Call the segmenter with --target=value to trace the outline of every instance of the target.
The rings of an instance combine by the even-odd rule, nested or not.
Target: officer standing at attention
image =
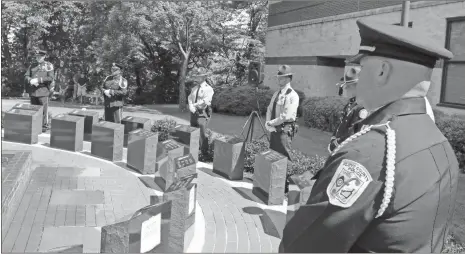
[[[100,87],[101,92],[104,96],[104,103],[105,107],[104,112],[105,121],[117,123],[121,123],[123,102],[124,97],[127,93],[127,89],[128,83],[126,79],[122,77],[122,66],[113,62],[111,69],[111,75],[106,77],[103,83]]]
[[[274,93],[271,99],[271,101],[267,109],[266,118],[266,129],[271,132],[270,139],[270,149],[280,153],[292,160],[291,151],[291,145],[293,137],[296,131],[296,117],[299,104],[299,97],[298,95],[291,86],[292,76],[291,67],[287,65],[284,65],[279,68],[277,76],[278,82],[279,90]]]
[[[208,151],[208,141],[206,133],[206,129],[212,113],[211,107],[211,103],[214,92],[213,87],[212,89],[213,82],[208,74],[203,74],[195,77],[195,82],[198,84],[193,87],[189,96],[188,97],[188,106],[191,113],[190,120],[190,125],[196,128],[200,128],[200,140],[199,142],[201,153],[205,155]]]
[[[328,146],[328,150],[330,153],[342,142],[348,137],[359,130],[354,129],[354,123],[362,119],[367,118],[368,111],[356,103],[355,91],[358,80],[358,76],[360,72],[360,67],[354,67],[349,68],[341,79],[341,82],[336,85],[339,86],[339,95],[349,99],[349,101],[342,111],[341,116],[340,123],[334,132],[329,145]]]
[[[452,59],[452,53],[439,45],[434,44],[432,39],[411,28],[358,20],[361,42],[359,54],[348,61],[362,64],[356,91],[357,102],[372,113],[360,122],[361,131],[351,136],[336,147],[322,169],[315,176],[316,180],[306,205],[302,205],[285,227],[279,252],[413,252],[441,252],[443,247],[454,210],[459,171],[458,162],[450,144],[427,114],[424,94],[404,95],[419,83],[430,78],[437,59]]]
[[[27,70],[25,74],[25,79],[26,83],[29,87],[30,104],[35,105],[39,105],[43,106],[43,132],[49,129],[48,118],[48,105],[49,97],[54,88],[52,87],[52,83],[54,79],[54,70],[53,65],[49,62],[44,60],[47,55],[46,51],[42,50],[35,50],[35,58],[33,62]]]

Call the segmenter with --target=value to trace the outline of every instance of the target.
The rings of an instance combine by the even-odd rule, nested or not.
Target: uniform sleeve
[[[193,113],[195,113],[195,108],[193,104],[194,104],[194,90],[195,90],[197,86],[195,86],[192,90],[191,88],[191,92],[188,97],[188,104],[189,110]]]
[[[31,79],[31,74],[30,76],[31,72],[31,66],[29,66],[25,74],[25,80],[27,84],[29,84]]]
[[[291,93],[287,100],[285,106],[284,104],[284,109],[282,113],[276,118],[271,120],[270,123],[272,126],[276,126],[281,124],[285,122],[295,121],[296,116],[298,107],[299,105],[299,98],[298,94],[294,92],[295,93]]]
[[[54,69],[52,64],[50,63],[46,63],[46,75],[44,77],[40,78],[40,83],[51,83],[54,79]]]
[[[211,105],[212,100],[214,93],[214,91],[212,87],[211,86],[207,86],[209,87],[206,89],[203,101],[206,105]]]
[[[378,153],[366,150],[373,149],[380,152],[383,147],[368,143],[365,149],[353,149],[348,152],[340,152],[329,158],[324,167],[320,172],[306,205],[301,206],[294,216],[285,227],[279,251],[287,253],[306,252],[324,252],[347,253],[368,226],[374,219],[382,197],[382,182],[378,180],[380,175],[383,156],[375,157]]]
[[[272,111],[273,103],[278,92],[275,92],[272,97],[270,103],[267,108],[266,117],[266,122],[270,121],[271,119],[271,115]]]
[[[128,88],[127,80],[124,79],[122,82],[123,83],[122,85],[118,87],[118,89],[114,90],[116,89],[110,89],[110,93],[112,96],[115,95],[123,96],[127,94],[127,86]]]

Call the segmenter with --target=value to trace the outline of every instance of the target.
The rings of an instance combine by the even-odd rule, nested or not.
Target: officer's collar
[[[399,116],[419,114],[426,114],[426,106],[425,101],[423,97],[415,97],[411,98],[403,98],[388,104],[384,106],[372,113],[365,119],[359,122],[363,125],[369,125],[383,123],[391,120],[395,117]]]

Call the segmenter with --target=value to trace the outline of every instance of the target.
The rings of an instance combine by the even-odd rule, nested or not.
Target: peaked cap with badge
[[[332,252],[336,253],[353,252],[441,252],[454,210],[459,170],[458,163],[454,151],[448,141],[426,113],[426,105],[423,97],[400,98],[376,110],[360,122],[361,130],[348,138],[334,149],[323,167],[315,176],[316,181],[306,205],[302,205],[285,227],[279,252]],[[454,55],[443,47],[434,43],[415,29],[366,21],[357,20],[361,38],[360,54],[350,61],[358,61],[365,56],[380,56],[412,62],[433,68],[438,59],[449,59]]]

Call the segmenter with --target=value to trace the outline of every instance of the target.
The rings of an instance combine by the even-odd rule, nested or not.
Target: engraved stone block
[[[287,217],[286,221],[289,221],[293,217],[295,213],[299,208],[302,205],[306,204],[310,196],[311,190],[316,180],[312,179],[314,175],[309,171],[307,171],[298,175],[294,175],[290,177],[290,182],[288,196],[288,200]]]
[[[150,119],[141,117],[127,116],[121,120],[121,122],[124,126],[124,147],[127,147],[128,143],[129,133],[132,131],[139,129],[150,130],[152,124]]]
[[[157,157],[155,167],[155,172],[159,171],[161,167],[166,166],[167,166],[168,160],[168,155],[172,158],[174,158],[179,157],[184,155],[184,147],[179,144],[175,141],[171,139],[170,139],[157,143]]]
[[[142,174],[155,174],[155,169],[156,155],[158,140],[158,133],[153,132],[149,130],[137,129],[129,133],[128,143],[127,150],[127,165],[137,170]]]
[[[189,155],[184,155],[180,157],[172,158],[169,154],[167,163],[160,167],[159,173],[161,178],[155,177],[155,182],[161,189],[165,191],[171,187],[175,183],[180,179],[188,177],[196,174],[196,164],[194,159],[192,155],[188,154]]]
[[[99,114],[98,112],[85,110],[74,110],[67,114],[77,116],[79,116],[84,118],[84,140],[87,141],[91,141],[92,132],[93,124],[97,123],[98,122]]]
[[[185,154],[189,154],[188,153],[192,154],[192,155],[196,162],[198,162],[199,151],[200,129],[186,125],[177,125],[175,128],[175,132],[173,135],[178,142],[184,145],[185,145]]]
[[[192,174],[191,176],[181,179],[175,184],[168,188],[161,199],[163,202],[172,201],[171,220],[170,224],[169,241],[170,249],[177,253],[183,253],[187,245],[186,232],[195,222],[195,212],[197,193],[197,184],[191,182],[198,176]],[[156,196],[151,196],[151,204],[159,202],[160,198]]]
[[[262,198],[265,203],[269,205],[282,205],[285,195],[284,191],[285,187],[287,167],[287,157],[284,156],[277,152],[272,150],[269,150],[255,156],[253,183],[253,192],[257,197]]]
[[[38,111],[29,110],[13,109],[5,112],[4,119],[4,140],[7,141],[17,142],[29,144],[36,144],[38,141],[38,135],[42,132],[42,128],[41,124],[43,115]]]
[[[172,253],[169,244],[169,236],[171,216],[171,201],[150,205],[139,210],[131,217],[115,224],[109,225],[102,227],[101,240],[101,253],[160,253],[167,252]]]
[[[50,146],[56,148],[72,151],[82,151],[83,147],[84,123],[84,118],[78,116],[66,115],[60,114],[51,119],[51,131]]]
[[[43,116],[43,106],[39,105],[34,105],[26,103],[18,103],[13,106],[13,109],[30,110],[35,111],[39,114],[37,115]],[[41,134],[42,132],[43,121],[43,117],[38,120],[34,123],[38,126],[33,128],[38,131],[38,134]]]
[[[244,160],[244,144],[243,140],[236,137],[231,138],[220,138],[215,140],[214,149],[213,172],[223,176],[231,180],[243,180]]]
[[[124,126],[121,124],[104,121],[93,124],[92,135],[91,153],[96,156],[112,161],[121,161],[123,158],[123,146]]]

